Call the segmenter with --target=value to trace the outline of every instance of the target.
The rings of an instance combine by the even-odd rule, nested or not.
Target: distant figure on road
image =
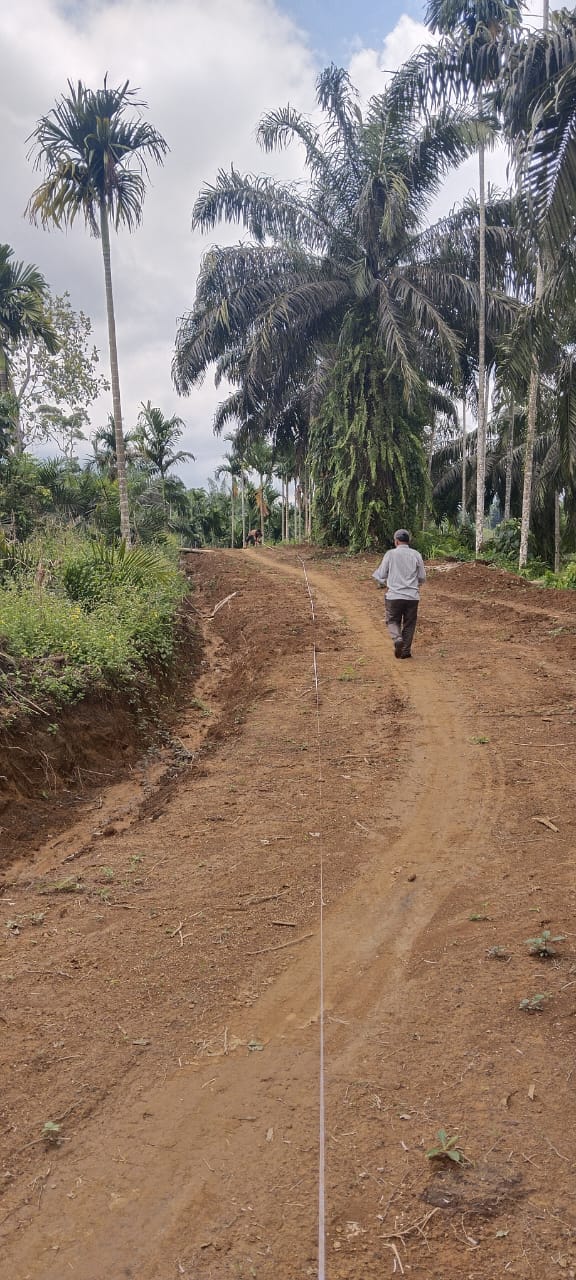
[[[402,659],[411,657],[411,647],[416,627],[421,584],[426,580],[426,571],[420,553],[410,547],[410,533],[403,528],[394,533],[394,549],[387,551],[373,577],[381,587],[387,585],[385,609],[387,627],[393,642],[395,658]]]
[[[248,546],[252,546],[259,545],[262,540],[262,534],[260,529],[251,529],[247,535],[246,542]]]

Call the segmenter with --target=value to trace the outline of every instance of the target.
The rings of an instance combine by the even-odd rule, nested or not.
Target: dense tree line
[[[264,176],[221,171],[199,196],[193,214],[195,225],[209,232],[222,221],[239,222],[249,237],[236,246],[212,247],[205,256],[193,308],[180,325],[174,362],[175,385],[189,393],[211,365],[235,385],[216,417],[215,427],[234,422],[239,441],[267,438],[277,448],[298,442],[312,481],[317,535],[365,546],[389,538],[395,523],[423,522],[427,512],[476,522],[476,552],[482,551],[486,513],[496,497],[521,524],[520,564],[527,560],[529,528],[538,553],[551,559],[561,531],[566,550],[574,547],[574,472],[576,439],[572,371],[573,322],[576,16],[562,9],[536,33],[525,30],[516,0],[431,0],[426,20],[439,41],[419,51],[363,110],[345,72],[332,66],[318,78],[319,125],[289,107],[270,113],[260,123],[259,137],[265,151],[301,144],[309,183],[283,185]],[[479,195],[433,226],[427,218],[430,203],[450,169],[477,151],[479,159]],[[508,148],[516,181],[508,193],[486,191],[483,153],[497,140]],[[478,420],[473,431],[457,439],[454,425],[463,417],[462,405]]]
[[[28,202],[31,220],[64,228],[80,215],[102,246],[109,337],[112,413],[92,439],[93,458],[83,467],[76,461],[76,442],[84,437],[90,405],[102,387],[86,317],[75,317],[66,298],[54,299],[37,269],[17,262],[9,245],[0,246],[0,520],[19,537],[49,509],[66,511],[130,540],[172,530],[186,540],[244,542],[248,525],[277,536],[311,537],[361,547],[383,543],[399,522],[420,530],[446,519],[474,528],[476,553],[482,552],[488,510],[519,521],[519,562],[525,565],[529,547],[551,564],[576,546],[576,418],[573,386],[576,177],[576,11],[543,12],[541,32],[526,29],[519,0],[430,0],[426,20],[434,41],[420,49],[363,108],[345,70],[331,66],[318,77],[316,116],[312,120],[291,106],[268,112],[257,135],[266,154],[297,144],[302,150],[306,182],[284,184],[265,175],[221,171],[196,199],[194,227],[210,233],[222,222],[238,222],[245,233],[238,245],[212,246],[204,257],[191,310],[180,323],[173,365],[174,385],[189,394],[210,369],[231,388],[215,414],[215,432],[227,431],[228,450],[209,491],[186,491],[174,468],[191,455],[177,447],[184,425],[147,401],[133,430],[125,432],[120,405],[109,231],[121,224],[135,230],[141,220],[149,162],[162,162],[168,144],[142,115],[143,104],[127,84],[95,90],[73,83],[32,131],[32,156],[43,178]],[[478,193],[433,224],[428,211],[451,171],[470,156],[478,155]],[[486,188],[485,151],[496,143],[507,147],[514,181],[506,192]],[[56,441],[62,460],[45,464],[28,457],[25,447],[39,437]]]

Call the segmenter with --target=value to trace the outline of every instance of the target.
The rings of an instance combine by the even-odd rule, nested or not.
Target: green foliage
[[[421,436],[426,414],[426,401],[423,392],[407,406],[402,380],[390,369],[383,351],[369,335],[360,342],[344,351],[334,365],[328,390],[320,410],[311,427],[310,444],[311,473],[315,483],[315,522],[321,537],[326,541],[349,542],[355,550],[390,542],[395,529],[401,525],[409,527],[415,522],[417,500],[426,485],[426,468]]]
[[[560,581],[562,586],[572,589],[576,589],[576,560],[571,560],[564,568],[560,576]]]
[[[461,1164],[465,1162],[466,1158],[463,1152],[458,1145],[460,1139],[456,1136],[449,1137],[447,1131],[442,1128],[437,1133],[437,1144],[431,1148],[426,1152],[426,1158],[432,1160],[449,1160],[457,1164]]]
[[[122,592],[133,587],[143,589],[150,580],[165,585],[174,573],[172,567],[160,551],[150,547],[137,546],[128,548],[125,543],[110,544],[101,539],[91,544],[80,554],[67,560],[63,566],[62,579],[67,594],[71,600],[80,602],[86,610],[106,601],[115,601]]]
[[[43,1126],[41,1136],[47,1146],[53,1146],[58,1145],[61,1141],[61,1133],[62,1125],[59,1123],[47,1120]]]
[[[74,700],[95,684],[102,683],[133,688],[151,666],[167,671],[174,652],[177,608],[186,591],[186,583],[170,555],[152,548],[109,547],[103,542],[79,545],[77,540],[70,545],[64,542],[45,579],[40,580],[31,552],[21,565],[18,552],[5,557],[6,570],[0,589],[0,647],[13,665],[8,675],[0,672],[0,695],[8,702],[22,691],[22,681],[35,700],[49,699],[57,704]]]
[[[505,947],[499,944],[497,944],[487,949],[486,953],[488,958],[492,959],[508,961],[511,958],[510,953]]]
[[[137,427],[133,437],[144,466],[153,474],[158,474],[164,482],[168,471],[178,463],[186,459],[193,459],[194,455],[189,452],[175,449],[175,445],[183,434],[184,422],[177,414],[167,419],[160,408],[154,407],[149,401],[142,405]]]
[[[520,520],[516,519],[511,519],[502,522],[495,528],[492,544],[492,550],[495,555],[502,556],[513,561],[517,561],[520,547]]]
[[[550,993],[539,993],[532,996],[523,998],[519,1003],[519,1010],[529,1013],[541,1012],[545,1004],[550,997]]]
[[[412,539],[412,544],[422,555],[424,559],[447,559],[461,561],[465,561],[473,558],[474,529],[470,526],[450,526],[447,522],[443,521],[439,529],[426,530],[415,533]]]
[[[0,584],[9,579],[17,580],[27,578],[37,569],[37,558],[31,548],[25,544],[9,542],[0,529]]]
[[[59,349],[51,353],[39,339],[18,343],[12,353],[10,364],[11,380],[16,406],[20,438],[24,446],[38,437],[52,438],[64,454],[69,451],[73,430],[80,431],[88,422],[87,409],[108,386],[106,379],[98,372],[99,354],[91,340],[92,326],[89,317],[72,309],[69,294],[58,296],[48,295],[46,301],[46,318],[56,336]]]
[[[552,936],[550,930],[544,929],[540,935],[526,940],[526,944],[529,948],[530,954],[542,959],[553,958],[557,953],[554,944],[565,941],[565,935]]]

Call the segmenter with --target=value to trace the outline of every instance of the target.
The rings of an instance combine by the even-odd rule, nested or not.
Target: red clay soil
[[[304,556],[315,604],[315,630],[302,565],[294,553],[257,549],[245,553],[207,552],[189,557],[205,636],[204,667],[191,684],[177,731],[181,759],[162,781],[141,775],[79,802],[77,823],[7,869],[0,928],[1,1142],[0,1257],[11,1280],[296,1280],[317,1276],[318,1149],[319,861],[324,861],[326,1026],[326,1280],[376,1280],[404,1274],[427,1280],[576,1276],[574,1053],[576,1004],[574,747],[576,743],[576,596],[537,589],[490,567],[442,565],[429,573],[412,662],[395,662],[382,622],[383,599],[371,580],[375,560]],[[564,937],[549,960],[533,957],[526,942],[547,930]],[[428,1158],[443,1129],[460,1159]],[[313,642],[319,673],[319,722],[314,687]]]

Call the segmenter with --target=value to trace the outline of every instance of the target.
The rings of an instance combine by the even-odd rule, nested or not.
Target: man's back
[[[419,587],[426,579],[425,567],[420,553],[406,544],[398,544],[395,548],[388,551],[385,555],[379,567],[373,575],[377,581],[387,583],[386,597],[391,600],[396,599],[419,600]]]

